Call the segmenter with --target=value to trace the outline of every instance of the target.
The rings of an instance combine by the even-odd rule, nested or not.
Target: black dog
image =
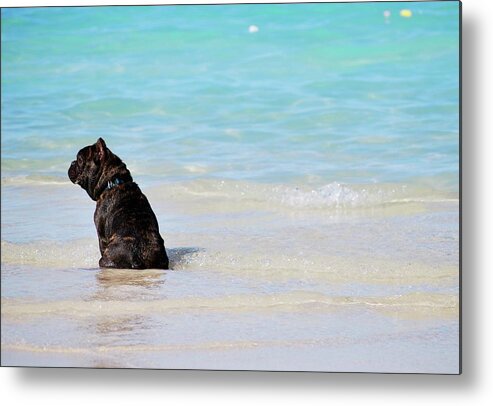
[[[78,184],[87,192],[91,199],[97,202],[94,218],[99,240],[99,246],[102,257],[99,261],[99,267],[144,269],[151,268],[168,269],[169,263],[163,240],[160,235],[157,219],[147,199],[133,180],[129,171],[121,160],[107,148],[103,139],[99,138],[97,142],[80,150],[77,155],[77,160],[72,162],[68,171],[68,176],[73,183]]]

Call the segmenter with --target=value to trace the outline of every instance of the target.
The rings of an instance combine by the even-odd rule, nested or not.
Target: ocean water
[[[2,9],[1,19],[1,223],[2,365],[68,366],[458,373],[459,365],[459,2],[435,2],[98,7]],[[124,160],[157,215],[173,269],[139,271],[99,269],[97,236],[93,222],[94,202],[67,178],[67,169],[79,149],[94,142],[102,136],[110,149]]]

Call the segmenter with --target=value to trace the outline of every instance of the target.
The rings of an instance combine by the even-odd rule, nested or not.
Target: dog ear
[[[95,145],[96,147],[96,156],[99,161],[103,161],[106,158],[107,154],[107,148],[105,142],[102,138],[99,138],[96,143]]]

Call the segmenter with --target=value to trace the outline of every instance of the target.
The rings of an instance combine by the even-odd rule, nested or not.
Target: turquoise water
[[[427,3],[320,4],[152,7],[2,9],[2,176],[28,174],[64,176],[67,164],[79,148],[101,137],[143,175],[159,181],[217,177],[275,182],[308,182],[321,185],[332,182],[365,183],[426,181],[448,191],[458,192],[458,2],[435,2]],[[400,18],[399,9],[412,8],[413,18]],[[258,33],[249,33],[249,25],[258,26]],[[387,9],[392,14],[387,20],[382,13]]]
[[[457,373],[459,366],[459,2],[376,3],[206,6],[52,8],[2,9],[1,226],[2,365],[231,369]],[[148,198],[157,217],[173,270],[137,271],[98,269],[99,251],[93,219],[94,202],[66,177],[68,168],[80,148],[93,143],[102,136],[111,150],[122,158]],[[403,9],[410,9],[412,17],[401,17]]]

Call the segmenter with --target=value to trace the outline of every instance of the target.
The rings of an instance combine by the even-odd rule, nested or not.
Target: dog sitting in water
[[[144,269],[151,268],[168,269],[169,263],[163,240],[160,234],[157,219],[147,199],[133,179],[129,171],[119,157],[112,153],[107,147],[103,139],[99,138],[95,144],[85,147],[78,152],[76,160],[72,162],[68,171],[68,176],[72,183],[79,185],[87,192],[91,199],[97,202],[94,218],[99,240],[99,247],[101,255],[98,266],[109,268],[121,268]]]

